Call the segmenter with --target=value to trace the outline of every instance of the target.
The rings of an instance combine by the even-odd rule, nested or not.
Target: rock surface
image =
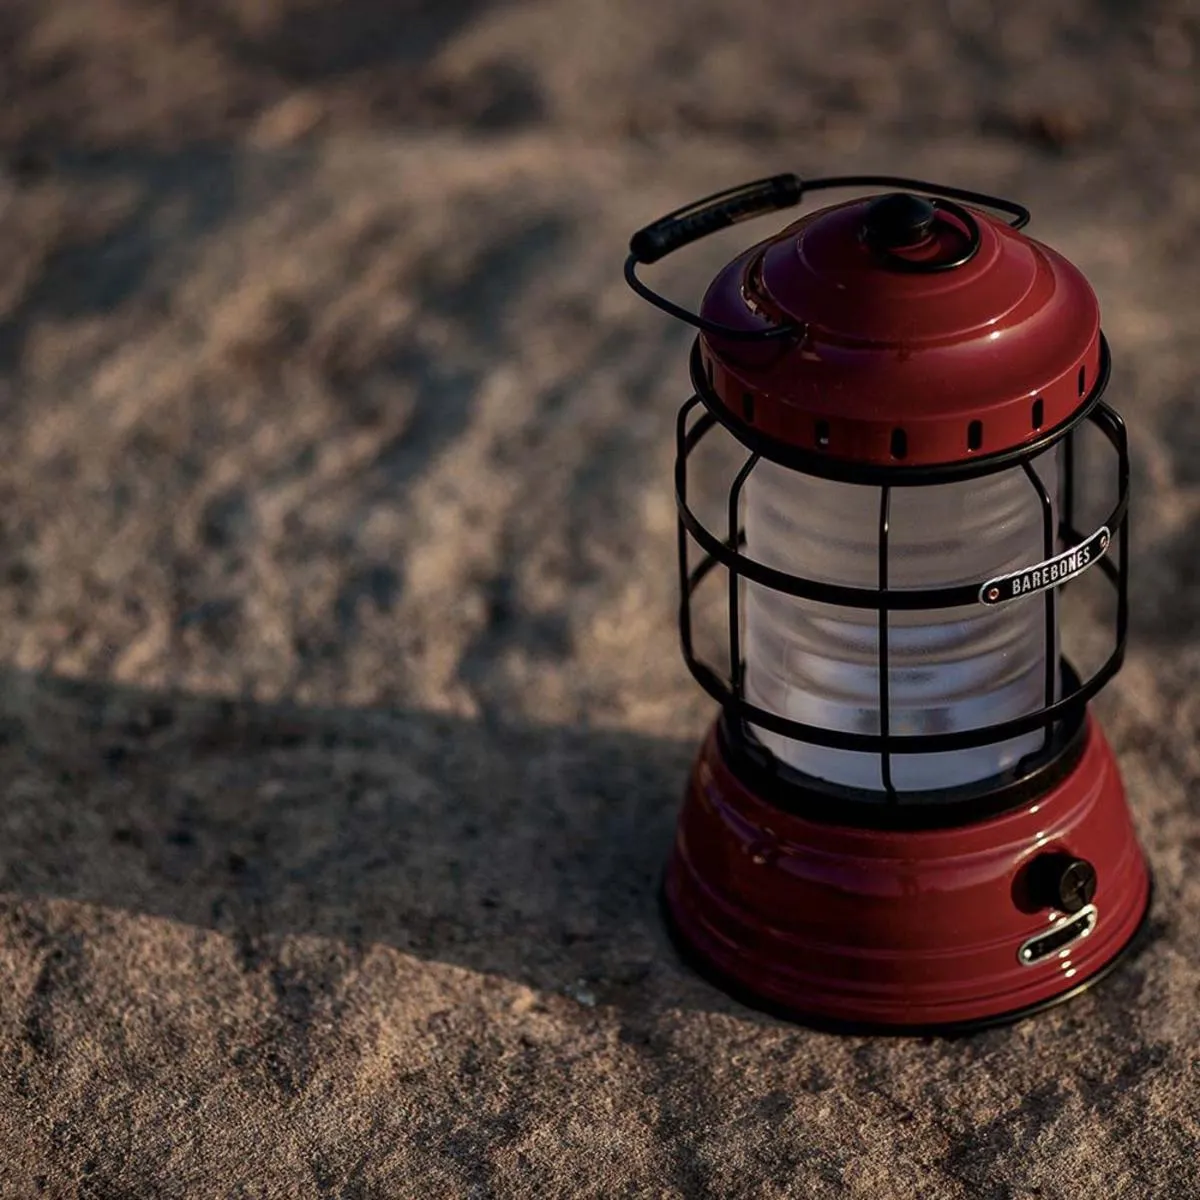
[[[841,0],[837,3],[411,0],[221,0],[11,0],[0,13],[0,845],[0,1195],[7,1197],[908,1197],[1001,1200],[1192,1196],[1198,1185],[1200,1062],[1196,781],[1200,771],[1200,418],[1196,404],[1200,199],[1200,9],[1193,3]],[[780,169],[901,171],[1016,196],[1035,209],[1035,231],[1079,262],[1099,290],[1117,363],[1111,395],[1130,421],[1135,473],[1134,639],[1126,669],[1097,705],[1120,756],[1159,893],[1147,949],[1101,988],[1034,1021],[960,1041],[843,1039],[811,1033],[744,1010],[680,966],[661,932],[654,899],[683,779],[710,710],[677,658],[670,461],[689,339],[627,294],[619,273],[625,239],[642,222],[705,192]],[[664,288],[689,298],[748,235],[735,230],[658,269]],[[1099,638],[1100,616],[1084,608],[1076,622],[1083,643]]]

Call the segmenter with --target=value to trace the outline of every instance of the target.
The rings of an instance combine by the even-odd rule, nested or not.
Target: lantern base
[[[683,957],[726,992],[756,1008],[818,1027],[853,1032],[959,1034],[1019,1019],[1075,996],[1111,972],[1135,945],[1149,913],[1150,879],[1130,818],[1115,761],[1101,730],[1088,716],[1083,752],[1068,775],[1006,813],[964,825],[931,829],[886,829],[839,825],[802,817],[761,800],[736,777],[714,727],[701,749],[688,789],[662,893],[667,924]],[[1052,908],[1039,890],[1052,854],[1081,859],[1094,867],[1096,886],[1090,905],[1075,914]]]

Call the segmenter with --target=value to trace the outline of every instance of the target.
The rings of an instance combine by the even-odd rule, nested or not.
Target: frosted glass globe
[[[1046,653],[1058,660],[1058,644],[1045,645],[1045,593],[997,606],[889,613],[889,718],[893,735],[942,733],[986,726],[1036,711],[1045,704]],[[879,614],[790,597],[746,581],[743,595],[746,698],[757,707],[826,729],[879,734]],[[975,583],[1035,564],[1044,557],[1042,507],[1032,484],[1020,467],[956,484],[892,488],[888,566],[890,588],[929,588]],[[745,484],[745,527],[748,556],[784,572],[828,583],[872,589],[878,588],[879,488],[821,480],[760,460]],[[892,786],[899,792],[922,792],[972,783],[999,774],[1042,745],[1045,734],[1040,730],[995,744],[952,752],[891,755]],[[856,788],[883,789],[879,754],[819,747],[754,727],[756,737],[783,762],[813,777]],[[1058,467],[1056,451],[1049,451],[1032,464],[1055,501],[1054,522],[1057,530]]]

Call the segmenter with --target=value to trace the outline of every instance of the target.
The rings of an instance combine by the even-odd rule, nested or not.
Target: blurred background
[[[674,647],[669,422],[683,386],[687,333],[634,301],[619,280],[624,241],[644,221],[708,191],[772,172],[896,171],[1016,197],[1035,210],[1035,232],[1077,260],[1099,289],[1118,367],[1112,396],[1133,416],[1140,479],[1138,544],[1169,569],[1138,608],[1153,633],[1192,627],[1194,582],[1176,536],[1189,527],[1196,482],[1191,350],[1200,209],[1200,10],[1192,0],[993,4],[983,0],[697,3],[241,0],[202,5],[143,0],[8,0],[0,10],[0,376],[5,446],[0,651],[15,666],[194,690],[358,702],[397,700],[470,716],[486,709],[676,725],[682,697]],[[742,229],[670,261],[656,278],[689,301],[747,235]]]
[[[9,921],[0,925],[0,1040],[22,1071],[0,1109],[17,1121],[0,1175],[12,1195],[50,1161],[111,1196],[179,1160],[201,1110],[210,1154],[255,1162],[298,1095],[308,1100],[301,1141],[272,1153],[273,1195],[350,1194],[484,1194],[540,1170],[538,1194],[580,1195],[605,1170],[614,1196],[649,1162],[669,1195],[738,1194],[725,1173],[806,1181],[804,1194],[1061,1196],[1059,1162],[1094,1192],[1166,1162],[1185,1192],[1198,1128],[1180,1094],[1136,1090],[1186,1066],[1197,975],[1169,931],[1180,911],[1200,910],[1193,785],[1200,777],[1200,416],[1196,392],[1200,287],[1200,4],[1195,0],[809,0],[512,0],[2,0],[0,15],[0,874]],[[631,231],[697,196],[780,170],[901,173],[1011,197],[1033,208],[1031,231],[1080,264],[1098,290],[1116,366],[1110,396],[1130,422],[1134,464],[1134,638],[1126,669],[1100,699],[1165,900],[1150,1004],[1132,968],[1102,1010],[1073,1008],[1053,1026],[1046,1060],[1003,1032],[968,1049],[849,1046],[760,1023],[674,965],[652,901],[683,778],[711,709],[677,654],[671,425],[685,390],[688,334],[629,294],[620,271]],[[746,239],[772,232],[768,221],[717,236],[655,268],[654,281],[687,303]],[[393,1186],[350,1143],[369,1126],[392,1146]],[[1052,1125],[1053,1154],[1004,1154]],[[125,1142],[91,1119],[110,1100]],[[890,1157],[915,1129],[921,1150]]]

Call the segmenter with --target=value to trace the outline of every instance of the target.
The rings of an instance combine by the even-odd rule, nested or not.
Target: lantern
[[[1078,993],[1113,967],[1145,920],[1151,886],[1113,755],[1087,703],[1121,667],[1127,628],[1128,454],[1123,421],[1103,399],[1110,368],[1096,297],[1081,273],[1055,251],[1019,232],[1030,215],[1018,204],[961,190],[877,175],[804,181],[785,174],[724,192],[666,216],[633,236],[625,277],[641,296],[700,330],[691,353],[692,396],[678,413],[676,463],[683,655],[694,677],[721,705],[690,778],[662,893],[669,926],[685,955],[725,989],[761,1007],[835,1029],[962,1030],[1013,1019]],[[694,314],[649,289],[637,269],[726,225],[796,205],[808,191],[853,187],[872,193],[813,212],[739,255],[719,273]],[[1115,590],[1113,649],[1084,679],[1059,650],[1061,588],[1090,571]],[[722,428],[742,454],[723,498],[720,523],[701,520],[689,495],[689,463],[701,444]],[[728,575],[727,666],[702,659],[692,637],[694,599],[722,570]],[[1078,529],[1081,487],[1103,475],[1114,484],[1102,519]],[[1076,469],[1083,431],[1100,443],[1108,461]]]

